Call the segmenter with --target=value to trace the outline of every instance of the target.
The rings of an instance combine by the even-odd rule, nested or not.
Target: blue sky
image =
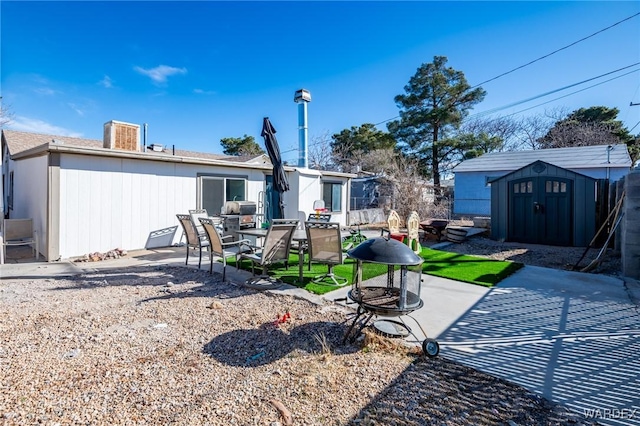
[[[123,1],[101,2],[18,2],[0,1],[1,35],[1,92],[3,105],[13,113],[14,121],[7,127],[23,131],[102,139],[103,124],[113,119],[148,126],[148,141],[188,150],[221,153],[220,138],[252,135],[260,145],[262,118],[268,115],[276,129],[284,159],[297,162],[297,105],[292,101],[296,89],[306,88],[313,98],[308,107],[310,139],[366,123],[381,123],[399,115],[393,98],[400,93],[421,64],[432,61],[435,55],[448,56],[450,66],[463,72],[473,86],[548,54],[640,12],[640,1],[609,2],[265,2],[135,2]],[[472,111],[472,115],[503,107],[640,62],[640,15],[584,41],[482,86],[488,92],[485,100]],[[529,115],[560,107],[573,109],[598,105],[620,108],[619,118],[635,133],[640,133],[640,106],[629,107],[630,102],[640,103],[640,66],[635,66],[521,105],[500,110],[493,116],[509,114],[552,101],[519,114]],[[569,94],[601,82],[595,87]]]

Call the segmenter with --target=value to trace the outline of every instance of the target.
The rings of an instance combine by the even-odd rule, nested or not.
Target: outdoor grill
[[[420,297],[423,259],[408,246],[392,238],[379,237],[366,240],[347,252],[347,256],[355,260],[352,283],[348,298],[359,305],[356,315],[345,336],[344,341],[348,339],[359,320],[360,322],[359,331],[352,337],[353,341],[374,316],[395,317],[407,315],[423,306],[423,302]],[[405,336],[409,333],[413,334],[408,326],[401,321],[382,319],[373,324],[377,330],[392,336]],[[427,338],[422,345],[425,353],[430,356],[436,356],[440,350],[438,344],[435,340]]]
[[[243,216],[248,215],[255,215],[257,207],[256,203],[251,201],[228,201],[224,203],[221,213],[223,215],[239,215]]]
[[[257,206],[255,202],[247,201],[227,201],[223,206],[221,210],[221,216],[223,223],[223,235],[228,236],[228,235],[232,236],[234,241],[236,241],[240,239],[237,233],[240,229],[255,228],[256,226],[256,214]]]

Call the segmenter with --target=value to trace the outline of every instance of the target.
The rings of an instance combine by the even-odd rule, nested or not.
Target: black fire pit
[[[355,260],[352,283],[352,287],[348,293],[348,298],[358,304],[356,315],[344,338],[343,342],[349,340],[354,341],[364,328],[374,316],[389,317],[396,317],[407,315],[423,306],[423,302],[420,297],[423,259],[412,251],[410,247],[392,238],[379,237],[366,240],[347,252],[347,256]],[[408,326],[401,322],[382,319],[373,325],[378,330],[398,329],[399,324],[413,335]],[[423,351],[429,356],[436,356],[439,351],[438,343],[433,339],[428,338],[422,343]],[[359,330],[352,336],[353,329],[360,320]],[[404,335],[400,330],[398,336]],[[394,325],[389,328],[389,323]]]

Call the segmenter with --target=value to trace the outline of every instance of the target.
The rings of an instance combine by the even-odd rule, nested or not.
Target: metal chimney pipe
[[[143,152],[146,152],[147,142],[147,130],[148,124],[146,123],[144,123],[143,128],[144,131],[143,136]]]
[[[309,91],[305,89],[300,89],[295,92],[294,98],[294,102],[298,103],[298,123],[299,145],[299,150],[298,167],[307,168],[307,159],[308,135],[307,112],[307,103],[311,101],[311,96]]]

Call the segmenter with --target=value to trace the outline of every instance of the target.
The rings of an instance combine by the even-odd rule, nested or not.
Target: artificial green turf
[[[495,285],[522,267],[522,263],[495,260],[479,257],[423,248],[420,255],[424,260],[422,268],[424,274],[465,282],[488,287]],[[284,282],[304,289],[312,293],[321,295],[336,289],[335,286],[313,283],[311,279],[327,272],[327,265],[312,263],[311,272],[306,261],[303,270],[303,282],[298,284],[298,255],[292,254],[289,259],[289,268],[285,269],[284,265],[276,265],[268,270],[271,276],[280,279]],[[353,278],[354,260],[345,256],[343,264],[334,266],[334,273],[349,280],[346,285],[350,285]],[[363,280],[387,273],[387,265],[369,264],[363,270]],[[246,260],[241,263],[241,269],[251,270],[251,263]],[[234,262],[230,259],[229,264],[235,266]],[[260,271],[258,266],[256,272]]]
[[[424,260],[422,270],[426,274],[489,287],[495,285],[521,268],[524,264],[516,262],[501,261],[474,256],[465,255],[426,248],[422,248],[421,256]]]
[[[321,295],[338,288],[337,286],[320,284],[312,282],[315,277],[324,274],[329,270],[327,264],[312,263],[310,271],[308,265],[308,256],[305,256],[305,263],[303,267],[303,282],[298,284],[299,276],[298,255],[292,253],[289,258],[289,267],[287,270],[282,263],[268,269],[269,275],[279,279],[285,283],[293,285],[304,289],[312,293]],[[341,265],[335,265],[333,269],[334,275],[348,279],[346,286],[351,285],[353,276],[354,260],[345,256]],[[386,265],[375,265],[374,267],[368,268],[363,275],[363,279],[368,279],[378,275],[385,273],[387,269]],[[248,260],[241,261],[241,269],[251,270],[251,264]],[[234,260],[229,260],[228,264],[234,266]],[[260,272],[260,267],[256,267],[256,273]]]

